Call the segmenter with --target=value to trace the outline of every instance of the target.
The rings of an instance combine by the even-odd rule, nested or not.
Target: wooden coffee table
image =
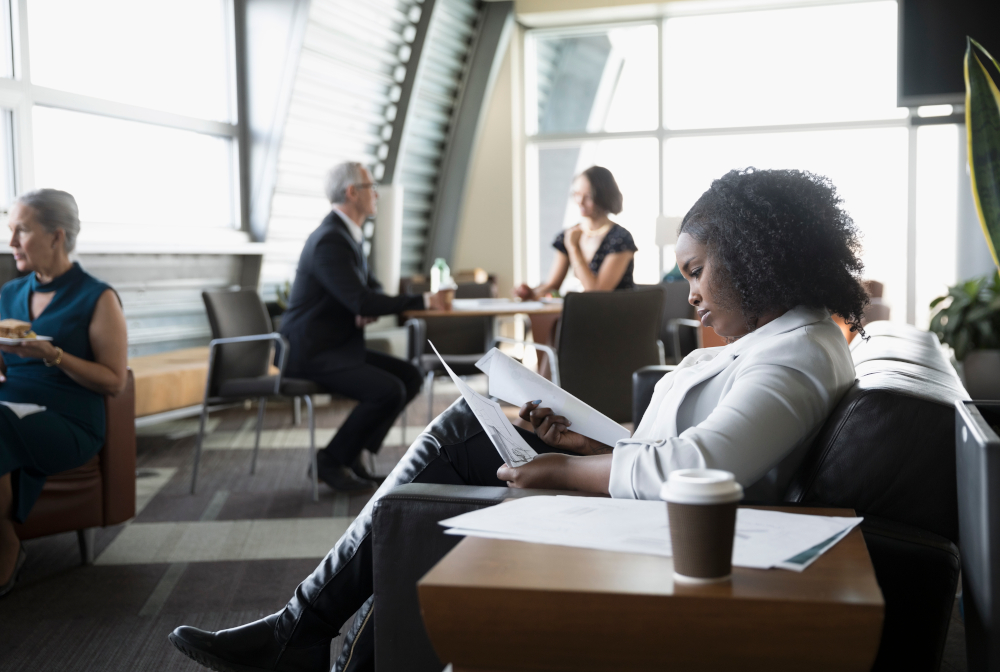
[[[670,558],[467,537],[420,580],[418,589],[426,630],[442,662],[452,663],[454,672],[690,670],[795,670],[869,670],[876,656],[885,606],[859,527],[803,572],[735,568],[732,582],[699,587],[673,583],[673,562]],[[773,507],[777,510],[824,515],[854,516],[851,510]]]

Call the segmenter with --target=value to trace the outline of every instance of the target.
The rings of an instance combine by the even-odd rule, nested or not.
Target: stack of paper
[[[587,404],[493,347],[475,366],[489,376],[489,395],[519,407],[530,401],[541,400],[541,406],[552,409],[555,414],[564,416],[571,422],[573,431],[612,447],[620,440],[630,438],[628,430]]]
[[[440,521],[449,534],[512,540],[671,557],[672,553],[666,504],[659,501],[620,500],[563,496],[537,496],[512,501]],[[738,509],[733,558],[734,566],[764,569],[776,567],[801,571],[853,529],[863,519],[794,514],[752,509]]]

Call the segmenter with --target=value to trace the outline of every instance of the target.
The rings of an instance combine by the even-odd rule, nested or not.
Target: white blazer
[[[855,378],[855,370],[846,339],[827,311],[799,306],[728,346],[695,350],[656,384],[650,404],[632,438],[617,442],[613,454],[609,493],[616,498],[658,499],[660,488],[671,471],[684,468],[713,468],[731,471],[747,491],[747,499],[778,499],[817,432]]]

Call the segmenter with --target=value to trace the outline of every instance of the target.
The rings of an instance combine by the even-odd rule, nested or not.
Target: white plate
[[[38,336],[34,338],[4,338],[0,337],[0,344],[13,345],[38,341],[51,341],[53,337],[45,336]]]

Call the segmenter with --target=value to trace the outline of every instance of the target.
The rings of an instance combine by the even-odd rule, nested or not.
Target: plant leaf
[[[997,254],[997,248],[1000,244],[1000,92],[976,53],[981,52],[1000,69],[995,60],[979,43],[968,37],[964,65],[966,85],[966,123],[969,147],[968,152],[973,195],[982,228],[995,263],[1000,269],[1000,259]]]
[[[961,330],[956,336],[952,345],[955,351],[956,360],[964,360],[969,343],[969,332],[966,330]]]

